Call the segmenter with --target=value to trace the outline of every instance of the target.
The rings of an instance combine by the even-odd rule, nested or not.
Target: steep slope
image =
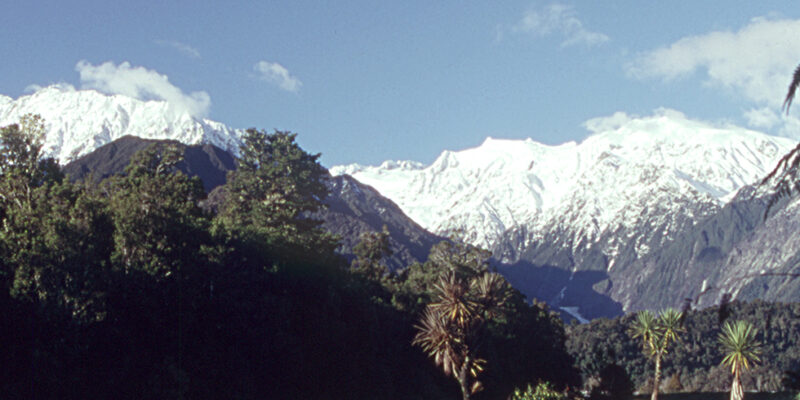
[[[733,196],[740,187],[763,177],[792,145],[791,141],[740,129],[717,129],[688,120],[672,111],[654,117],[633,120],[615,129],[599,132],[580,143],[568,143],[558,146],[547,146],[528,140],[523,141],[488,139],[479,147],[458,152],[445,151],[434,163],[426,167],[410,162],[388,162],[376,168],[357,165],[340,166],[330,169],[334,175],[347,174],[375,187],[385,195],[393,199],[415,220],[434,232],[464,231],[469,241],[490,248],[511,228],[544,226],[566,213],[580,218],[574,221],[582,237],[595,237],[616,225],[635,226],[640,225],[642,214],[650,204],[664,204],[675,197],[684,197],[692,203],[700,201],[718,205]],[[664,197],[654,203],[646,199],[653,194]]]
[[[799,282],[786,274],[795,271],[800,255],[790,233],[797,230],[795,196],[788,196],[773,206],[770,219],[763,218],[774,190],[787,193],[796,188],[800,157],[796,151],[784,160],[765,185],[738,190],[763,178],[795,143],[739,128],[719,128],[689,120],[675,111],[661,110],[651,117],[633,118],[620,114],[586,123],[593,135],[581,142],[552,146],[526,141],[488,139],[478,148],[455,152],[446,151],[429,167],[412,161],[387,162],[376,168],[354,165],[332,168],[330,208],[320,216],[328,229],[343,236],[343,250],[348,253],[363,232],[380,230],[383,223],[390,229],[395,257],[388,262],[393,269],[425,258],[431,245],[445,236],[455,235],[494,251],[498,268],[522,291],[579,316],[591,317],[616,315],[624,311],[680,304],[685,296],[698,299],[700,305],[714,304],[725,292],[741,298],[795,299],[800,287]],[[47,124],[46,150],[59,159],[76,179],[93,170],[98,179],[122,171],[134,152],[147,144],[139,138],[174,140],[186,144],[184,172],[201,176],[208,191],[223,183],[243,132],[177,112],[166,103],[76,90],[66,86],[52,86],[15,100],[0,95],[0,126],[13,123],[26,113],[42,114]]]
[[[189,176],[199,176],[203,182],[204,188],[208,192],[225,183],[227,172],[236,168],[234,156],[216,146],[208,144],[187,145],[174,141],[143,139],[131,136],[124,136],[106,145],[101,146],[92,152],[72,161],[63,167],[63,171],[74,180],[81,180],[92,174],[95,180],[99,181],[113,175],[122,173],[135,153],[155,143],[170,143],[179,147],[183,152],[184,159],[176,167]]]
[[[329,182],[330,196],[324,201],[328,207],[313,216],[323,221],[323,228],[341,237],[342,246],[339,250],[348,258],[363,233],[380,231],[385,224],[390,234],[390,246],[394,254],[385,260],[389,269],[396,270],[415,262],[421,262],[425,260],[432,245],[443,239],[426,231],[403,214],[399,207],[373,189],[349,177],[333,177]],[[226,173],[236,168],[233,155],[213,145],[186,145],[173,141],[143,139],[131,136],[125,136],[101,147],[90,153],[71,162],[63,170],[75,180],[85,179],[90,173],[98,180],[122,173],[135,153],[154,143],[171,143],[183,149],[184,160],[176,167],[188,175],[200,177],[210,198],[208,205],[211,209],[222,200],[223,193],[214,189],[225,183]]]
[[[673,306],[688,298],[696,308],[719,304],[725,296],[730,300],[752,300],[757,298],[775,301],[800,301],[800,240],[796,234],[800,228],[800,196],[797,191],[800,154],[799,146],[787,154],[766,179],[753,185],[746,186],[718,212],[699,222],[680,234],[680,238],[657,250],[649,256],[626,266],[628,284],[636,287],[648,296],[638,296],[620,289],[624,283],[615,288],[615,297],[621,298],[632,309]]]
[[[329,207],[318,214],[318,218],[323,221],[323,227],[329,231],[340,236],[342,245],[340,251],[346,255],[352,254],[353,247],[359,242],[362,234],[369,232],[380,232],[385,225],[390,235],[390,245],[393,255],[385,260],[390,270],[397,270],[416,262],[424,262],[432,246],[445,239],[428,232],[406,216],[398,206],[390,200],[382,196],[374,189],[348,176],[332,177],[329,183],[330,195],[325,202]]]
[[[101,146],[127,135],[150,139],[171,139],[186,144],[208,143],[234,153],[238,151],[242,131],[232,129],[220,123],[206,119],[198,119],[185,112],[178,112],[163,101],[143,101],[120,95],[109,96],[92,90],[77,90],[65,85],[55,85],[40,89],[32,94],[13,99],[0,95],[0,126],[17,123],[22,116],[29,113],[41,115],[45,119],[46,129],[45,152],[63,164],[87,154]]]
[[[445,152],[429,167],[408,163],[386,163],[380,167],[346,166],[332,168],[333,174],[349,174],[397,202],[404,211],[424,227],[440,235],[459,231],[471,243],[489,248],[504,265],[501,269],[526,293],[563,307],[579,306],[584,316],[612,315],[622,310],[653,304],[662,299],[649,300],[644,283],[660,281],[662,286],[680,285],[682,271],[665,272],[665,266],[653,260],[649,268],[641,268],[642,260],[651,260],[651,253],[681,239],[696,224],[719,212],[741,187],[759,180],[772,169],[780,157],[795,145],[792,141],[738,128],[721,129],[689,120],[675,112],[664,110],[652,117],[633,119],[620,115],[586,124],[595,133],[582,142],[549,147],[535,142],[488,139],[479,147],[458,152]],[[608,306],[598,306],[597,295],[608,297]],[[513,271],[521,264],[530,272]]]

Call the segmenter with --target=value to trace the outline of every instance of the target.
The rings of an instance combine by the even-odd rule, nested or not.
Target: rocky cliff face
[[[352,254],[352,249],[359,241],[362,235],[368,232],[380,232],[385,225],[390,235],[390,245],[393,255],[385,261],[390,269],[395,271],[416,262],[422,262],[426,260],[431,247],[444,239],[425,230],[405,215],[395,203],[379,194],[376,190],[348,176],[338,176],[331,179],[329,187],[331,191],[330,196],[326,199],[327,209],[319,213],[319,218],[324,222],[323,227],[331,232],[340,236],[342,245],[340,251],[346,255]]]
[[[696,295],[704,280],[714,279],[718,266],[710,261],[725,258],[731,248],[757,224],[767,205],[737,191],[762,179],[795,144],[788,140],[738,128],[718,128],[687,120],[681,115],[664,110],[659,116],[627,120],[615,126],[600,129],[581,143],[547,146],[530,141],[488,140],[477,148],[456,152],[444,152],[430,167],[399,161],[376,167],[353,165],[332,168],[334,174],[350,174],[398,203],[403,210],[424,227],[438,234],[461,233],[465,240],[491,249],[508,278],[527,294],[566,308],[575,308],[586,317],[608,316],[631,310],[681,304],[685,297]]]

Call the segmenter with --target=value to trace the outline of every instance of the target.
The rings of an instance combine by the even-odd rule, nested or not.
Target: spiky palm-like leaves
[[[800,65],[798,65],[794,72],[792,81],[789,86],[788,91],[783,104],[783,110],[788,114],[790,107],[795,95],[797,89],[800,84]]]
[[[795,191],[800,191],[800,182],[798,182],[798,166],[800,159],[797,155],[800,151],[800,144],[796,148],[787,154],[779,161],[774,169],[761,181],[761,185],[766,184],[774,179],[778,178],[773,187],[774,194],[769,198],[764,217],[766,219],[774,205],[780,200],[788,196]],[[800,64],[794,71],[782,108],[788,116],[788,114],[797,90],[800,85]]]
[[[749,369],[750,364],[759,363],[760,346],[756,339],[757,331],[748,321],[726,322],[718,338],[719,342],[726,354],[721,363],[731,368],[732,375],[734,376],[731,388],[731,400],[738,400],[743,399],[743,388],[741,382],[741,373],[745,370]]]
[[[476,355],[485,334],[484,327],[487,321],[502,315],[506,303],[510,297],[510,288],[505,280],[497,274],[485,272],[471,278],[460,277],[454,270],[442,275],[435,285],[437,300],[428,305],[417,328],[418,332],[412,343],[420,346],[448,376],[453,376],[459,383],[464,399],[469,399],[470,395],[482,389],[482,383],[475,378],[483,371],[485,361]]]
[[[661,339],[664,343],[665,352],[669,342],[675,342],[680,340],[679,335],[683,331],[683,327],[681,325],[683,313],[674,309],[670,308],[660,314],[658,326],[659,324]]]
[[[646,310],[637,313],[636,318],[630,330],[630,333],[633,338],[642,340],[643,347],[651,352],[656,348],[655,342],[657,334],[657,320],[655,316],[651,311]]]
[[[641,339],[643,348],[655,362],[654,382],[651,400],[657,400],[661,369],[661,362],[663,357],[667,352],[670,343],[680,341],[679,333],[683,332],[682,321],[683,313],[674,309],[670,308],[665,310],[657,317],[651,311],[642,311],[637,314],[637,317],[629,331],[632,337]]]
[[[466,328],[468,323],[472,322],[473,318],[476,314],[478,305],[472,296],[469,295],[470,286],[468,282],[451,272],[444,275],[440,279],[434,286],[438,296],[438,300],[428,306],[431,312],[443,315],[448,320],[454,322],[459,328]]]
[[[463,343],[457,331],[445,315],[434,311],[429,308],[425,310],[419,325],[417,326],[418,332],[414,340],[414,344],[420,345],[427,354],[434,359],[436,365],[442,367],[446,375],[450,376],[458,370],[463,361],[464,354]]]

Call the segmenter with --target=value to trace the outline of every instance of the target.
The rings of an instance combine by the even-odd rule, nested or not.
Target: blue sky
[[[584,121],[620,112],[643,117],[662,107],[680,111],[688,117],[720,125],[733,124],[776,134],[800,137],[796,108],[789,117],[780,115],[781,102],[794,67],[800,62],[800,9],[791,2],[672,1],[668,2],[616,1],[523,1],[493,2],[463,1],[221,2],[167,1],[27,1],[7,3],[0,18],[0,50],[5,58],[0,68],[0,93],[17,98],[40,86],[57,83],[170,101],[192,113],[238,127],[292,130],[305,150],[323,153],[322,162],[328,166],[345,163],[377,164],[386,159],[409,159],[429,163],[444,149],[456,150],[479,145],[486,137],[529,138],[552,145],[588,136]]]

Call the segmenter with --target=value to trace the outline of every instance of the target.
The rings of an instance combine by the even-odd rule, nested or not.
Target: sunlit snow
[[[126,135],[130,135],[148,139],[172,139],[187,144],[210,143],[237,153],[242,132],[229,128],[221,123],[205,119],[198,119],[184,112],[179,112],[164,101],[143,101],[120,95],[105,95],[93,90],[77,90],[68,85],[54,85],[38,89],[35,93],[13,100],[4,96],[0,97],[0,126],[17,123],[22,116],[29,113],[40,115],[44,118],[47,130],[44,149],[47,155],[54,156],[61,164],[87,154],[101,146]]]
[[[570,142],[554,147],[531,141],[487,138],[480,146],[460,151],[445,151],[429,166],[423,167],[415,163],[394,161],[378,167],[355,165],[333,167],[332,174],[347,174],[372,187],[398,204],[405,213],[425,228],[439,234],[457,233],[473,243],[490,248],[510,229],[525,225],[528,232],[546,231],[548,227],[567,220],[577,236],[595,240],[605,231],[649,222],[658,225],[654,218],[692,202],[725,203],[743,186],[764,177],[774,166],[779,158],[795,146],[795,141],[737,127],[719,127],[689,119],[679,112],[662,109],[647,117],[630,117],[621,113],[588,121],[585,126],[593,133],[580,143]],[[639,251],[650,251],[643,242]],[[689,206],[684,212],[693,212]]]

